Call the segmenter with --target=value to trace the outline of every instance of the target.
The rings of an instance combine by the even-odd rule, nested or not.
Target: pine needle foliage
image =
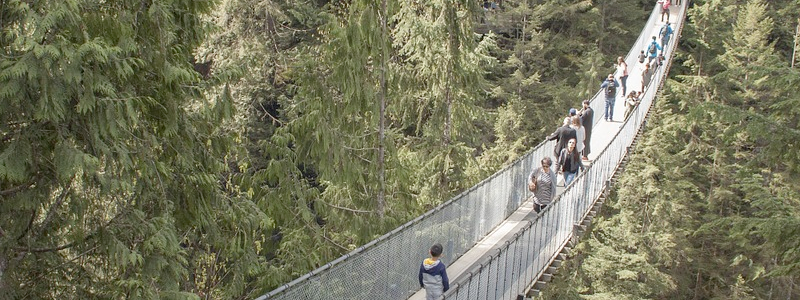
[[[214,258],[227,264],[215,270],[230,282],[246,282],[247,266],[235,264],[253,246],[251,235],[269,219],[236,193],[224,193],[227,183],[221,176],[227,167],[223,160],[231,145],[231,137],[219,128],[233,112],[228,92],[216,97],[204,94],[201,80],[190,64],[194,49],[205,39],[207,25],[201,17],[213,10],[215,1],[8,1],[2,1],[0,47],[0,108],[0,194],[0,288],[3,298],[20,299],[154,299],[196,299],[204,293],[192,285],[194,276],[214,276],[193,262],[196,247],[220,249]],[[234,287],[229,295],[240,295],[243,287]]]
[[[732,5],[712,0],[694,2],[681,47],[686,75],[673,72],[657,105],[655,116],[619,182],[616,194],[608,204],[612,209],[596,226],[591,236],[582,244],[568,275],[574,281],[558,283],[547,299],[565,295],[575,298],[690,299],[789,299],[798,297],[797,283],[799,258],[796,254],[797,240],[787,235],[795,234],[800,217],[796,160],[789,157],[796,155],[792,140],[798,139],[796,122],[788,121],[794,110],[787,104],[798,97],[796,90],[785,84],[796,80],[796,72],[789,70],[782,53],[787,52],[771,39],[774,23],[771,16],[788,10],[784,3],[769,3],[757,0],[740,1]],[[644,286],[629,285],[628,279],[633,278]]]

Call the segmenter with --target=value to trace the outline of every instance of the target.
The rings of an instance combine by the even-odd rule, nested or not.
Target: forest
[[[144,0],[0,0],[0,299],[253,299],[333,260],[420,215],[490,175],[528,151],[559,125],[559,117],[595,93],[602,78],[614,70],[614,58],[628,52],[656,1],[647,0],[502,0],[495,9],[473,0],[394,1]],[[558,299],[800,299],[800,130],[800,73],[797,69],[800,1],[794,0],[692,0],[672,69],[644,134],[602,214],[541,297]]]

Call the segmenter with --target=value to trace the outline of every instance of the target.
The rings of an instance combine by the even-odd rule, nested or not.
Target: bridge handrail
[[[672,38],[665,51],[665,65],[658,69],[640,104],[626,121],[608,145],[603,149],[593,165],[589,167],[533,221],[529,221],[496,251],[487,257],[452,284],[450,290],[444,295],[443,299],[512,299],[521,294],[533,281],[538,279],[558,254],[560,250],[572,236],[574,224],[580,221],[603,191],[608,188],[607,182],[627,154],[628,148],[638,134],[655,104],[656,95],[666,78],[678,40],[684,24],[687,2],[683,1],[676,19],[681,20]],[[650,38],[644,29],[636,45],[649,42]],[[647,24],[653,24],[658,13],[658,9],[653,11]],[[629,61],[639,48],[634,46],[627,56]]]
[[[405,299],[419,288],[415,275],[420,261],[431,244],[438,241],[449,241],[444,245],[447,255],[442,261],[448,264],[471,248],[519,207],[530,194],[522,187],[526,186],[527,175],[544,156],[551,156],[553,142],[543,141],[530,151],[499,171],[444,203],[382,236],[357,249],[256,299],[365,299],[369,298],[392,299]],[[597,101],[599,93],[594,96],[591,104],[596,113],[595,120],[599,120],[597,112],[602,111],[603,100]],[[633,62],[630,55],[638,48],[634,47],[629,53],[627,61]],[[653,12],[649,22],[655,20]]]

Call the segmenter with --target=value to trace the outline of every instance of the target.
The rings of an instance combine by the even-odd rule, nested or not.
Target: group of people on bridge
[[[568,187],[584,167],[584,162],[588,162],[588,156],[591,150],[590,144],[592,133],[594,112],[590,105],[589,100],[584,100],[580,110],[573,108],[569,110],[569,115],[564,118],[562,125],[546,138],[556,141],[552,158],[548,156],[541,160],[541,165],[533,170],[528,177],[528,189],[533,193],[534,210],[538,213],[551,203],[556,194],[556,188],[559,181],[557,175],[562,175],[564,187]],[[658,36],[652,36],[652,40],[640,53],[638,60],[641,70],[641,83],[639,91],[632,90],[628,92],[628,82],[629,68],[623,57],[617,57],[616,70],[617,77],[612,73],[599,85],[605,101],[603,117],[606,122],[614,122],[614,108],[617,97],[622,96],[625,100],[625,110],[623,122],[628,118],[640,102],[645,90],[649,87],[652,77],[660,66],[664,64],[664,52],[673,34],[673,29],[670,24],[668,11],[670,0],[659,1],[662,11],[662,25],[659,30]]]
[[[553,201],[557,191],[558,175],[562,175],[564,187],[568,187],[584,168],[584,162],[588,162],[591,149],[590,144],[594,119],[594,111],[590,106],[590,100],[583,100],[581,110],[571,108],[560,126],[546,140],[555,140],[556,144],[553,151],[553,157],[547,156],[541,160],[541,165],[533,170],[528,177],[528,189],[533,193],[534,209],[538,214]],[[605,101],[603,117],[606,122],[614,122],[614,108],[616,100],[620,95],[625,98],[625,110],[623,122],[629,117],[639,103],[655,72],[663,64],[665,51],[673,33],[669,18],[670,0],[659,0],[658,4],[661,14],[661,21],[665,24],[659,29],[658,37],[652,35],[652,41],[639,53],[638,60],[641,71],[641,83],[639,91],[632,90],[628,93],[628,82],[629,68],[623,57],[618,57],[615,65],[617,77],[612,73],[599,85]],[[444,263],[441,260],[443,247],[437,243],[430,248],[429,255],[419,267],[419,285],[426,290],[426,299],[436,299],[449,289],[449,280]],[[486,0],[483,5],[485,9],[493,8],[493,2]],[[675,3],[680,5],[680,0]]]

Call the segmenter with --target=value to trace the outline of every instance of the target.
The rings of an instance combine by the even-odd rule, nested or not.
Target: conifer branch
[[[77,255],[73,258],[67,261],[63,262],[54,268],[52,269],[57,269],[68,263],[70,263],[80,258],[93,251],[99,247],[100,246],[96,245],[91,248]],[[50,273],[48,272],[44,272],[32,280],[32,282],[35,282],[42,278],[45,275]]]
[[[33,182],[28,182],[30,183],[27,183],[12,187],[8,189],[4,190],[0,190],[0,196],[8,196],[16,193],[33,185]]]
[[[268,116],[272,119],[273,123],[273,124],[282,125],[283,125],[283,122],[282,122],[271,114],[268,111],[260,102],[258,104],[264,112],[264,115],[261,117]]]
[[[31,216],[28,222],[28,224],[21,234],[18,236],[16,240],[19,240],[26,236],[32,227],[33,223],[36,218],[37,214],[37,211],[32,209],[31,212]]]
[[[75,246],[78,242],[82,242],[89,238],[91,236],[87,236],[87,238],[80,241],[75,241],[59,246],[43,248],[30,248],[22,247],[16,246],[18,247],[13,247],[14,250],[24,253],[32,253],[53,252],[62,250]]]
[[[71,186],[73,181],[75,177],[73,175],[68,184],[64,188],[55,203],[51,205],[44,219],[38,229],[36,235],[40,234],[49,224],[52,220],[56,212],[72,189]]]
[[[355,148],[344,145],[342,147],[347,150],[358,151],[375,151],[379,149],[375,147],[358,148]]]
[[[36,253],[49,252],[60,251],[74,246],[87,241],[95,237],[101,230],[107,228],[115,220],[122,214],[118,213],[104,224],[96,229],[92,232],[81,239],[60,246],[48,247],[33,248],[29,246],[27,247],[19,247],[21,246],[12,247],[13,250],[20,252],[20,256],[26,253]]]
[[[337,243],[328,237],[327,237],[324,233],[320,235],[325,239],[325,240],[342,249],[343,250],[347,251],[351,251],[351,249],[349,249]]]
[[[334,208],[351,212],[356,213],[365,213],[370,214],[374,212],[370,211],[356,209],[353,209],[345,207],[338,206],[324,201],[318,200],[318,201],[323,203],[329,206]]]

